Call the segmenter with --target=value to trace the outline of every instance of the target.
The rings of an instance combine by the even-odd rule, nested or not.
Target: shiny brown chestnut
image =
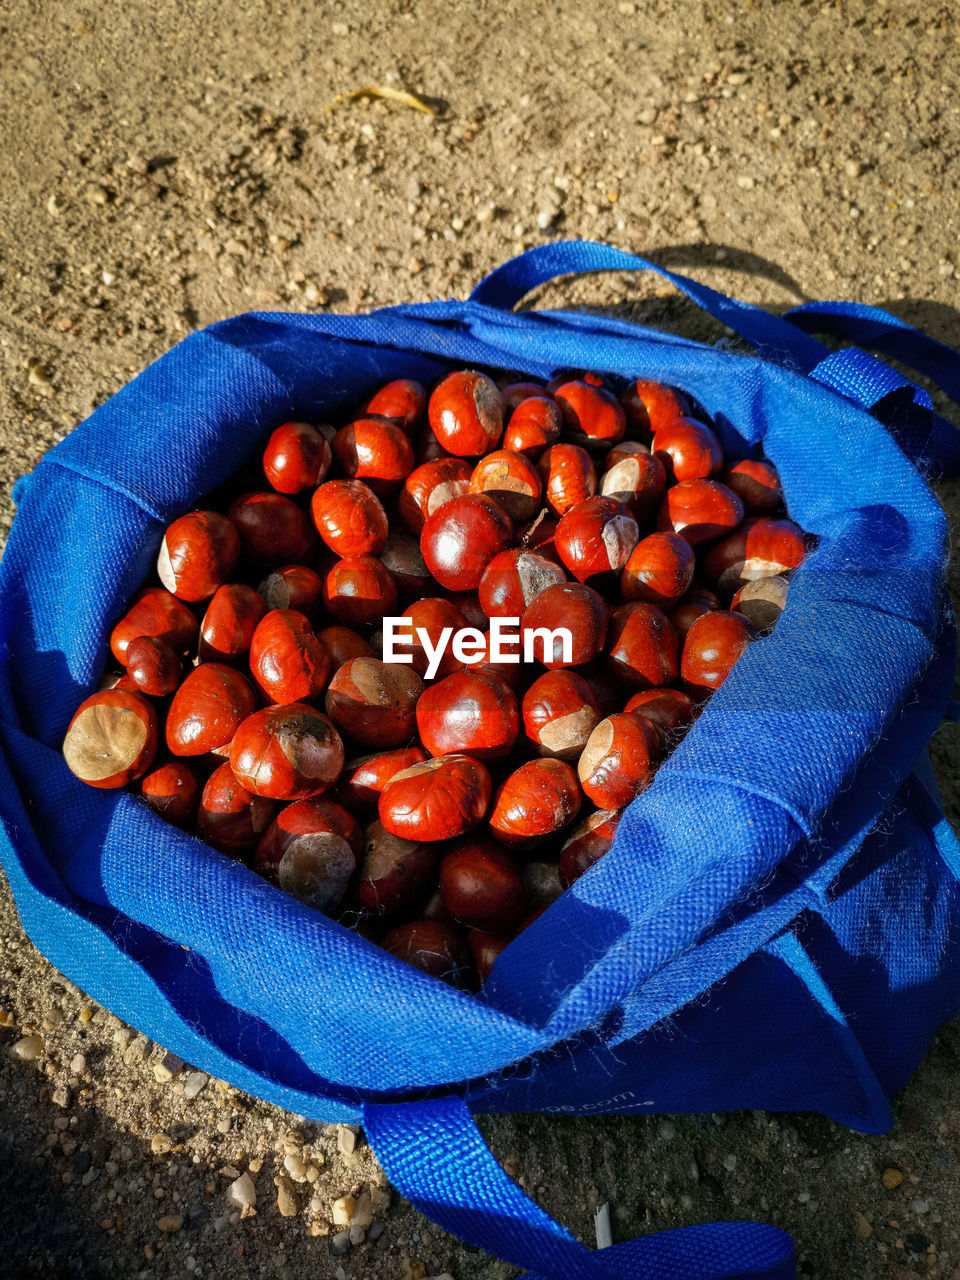
[[[380,794],[385,786],[397,773],[427,759],[427,754],[420,746],[407,746],[365,756],[346,763],[337,788],[337,796],[349,810],[361,813],[376,810]]]
[[[620,402],[625,411],[629,426],[651,436],[664,425],[689,415],[690,406],[685,397],[674,388],[653,380],[640,379],[630,384],[620,395]]]
[[[514,534],[512,522],[499,505],[486,495],[466,494],[447,503],[428,518],[421,535],[421,551],[431,574],[447,590],[458,592],[476,590],[486,567],[493,558],[511,544]]]
[[[258,842],[251,864],[253,870],[304,904],[324,913],[332,912],[342,902],[363,850],[363,834],[355,819],[343,807],[324,797],[313,797],[285,805]]]
[[[439,872],[439,886],[443,901],[457,922],[468,927],[496,933],[507,933],[519,925],[527,910],[527,896],[519,866],[513,858],[489,839],[472,839],[468,837],[454,845],[441,861]]]
[[[528,606],[540,593],[549,587],[563,584],[568,579],[565,570],[555,561],[524,547],[502,551],[492,559],[484,570],[478,588],[479,602],[486,617],[521,617]]]
[[[754,626],[741,614],[724,609],[706,614],[693,623],[684,641],[681,657],[680,674],[687,688],[694,697],[706,697],[720,687],[756,633]]]
[[[658,515],[657,526],[659,531],[677,533],[694,547],[735,530],[744,516],[741,500],[723,484],[713,480],[701,479],[678,483],[667,489],[665,498]]]
[[[540,457],[545,450],[559,441],[563,422],[563,417],[560,408],[553,399],[538,394],[525,397],[511,412],[503,438],[503,449],[523,454],[535,461]]]
[[[659,687],[673,682],[678,678],[679,642],[676,630],[664,612],[655,606],[633,601],[614,610],[610,618],[606,649],[608,667],[614,675],[633,688]]]
[[[468,986],[470,965],[469,951],[455,927],[431,920],[420,920],[399,926],[384,937],[380,945],[390,954],[429,975],[458,988]]]
[[[263,466],[265,477],[274,490],[285,495],[296,495],[313,489],[322,482],[332,462],[332,454],[329,442],[316,427],[303,422],[291,421],[276,428],[270,437],[263,455]]]
[[[431,661],[420,634],[425,632],[425,638],[435,651],[444,639],[446,645],[433,676],[442,679],[463,668],[464,664],[455,654],[449,639],[469,626],[466,616],[453,602],[444,598],[431,596],[416,601],[405,610],[402,616],[411,620],[409,626],[399,632],[393,646],[395,655],[410,655],[413,668],[421,676],[425,676]]]
[[[623,407],[611,393],[602,387],[583,380],[573,380],[560,385],[553,394],[563,416],[565,430],[573,442],[589,449],[608,447],[625,437],[626,417]]]
[[[302,702],[268,707],[247,717],[236,731],[230,746],[230,764],[240,784],[255,794],[282,800],[298,800],[323,791],[335,782],[344,766],[344,752],[342,740],[330,720],[312,707]]]
[[[524,862],[521,872],[531,908],[535,909],[544,908],[558,899],[563,892],[564,886],[561,881],[558,856],[551,856]]]
[[[114,689],[94,693],[82,702],[70,721],[63,744],[63,755],[72,773],[83,782],[100,789],[119,788],[140,777],[148,771],[155,757],[158,743],[158,718],[153,706],[141,693]]]
[[[624,505],[614,498],[596,496],[568,509],[560,519],[555,533],[555,546],[562,562],[579,582],[588,582],[602,586],[619,577],[637,545],[640,536],[637,522]]]
[[[228,762],[217,768],[210,776],[203,789],[198,812],[198,830],[203,839],[221,851],[235,857],[239,857],[252,851],[264,831],[269,827],[277,808],[275,800],[255,795],[241,785]]]
[[[625,441],[614,448],[608,456],[606,469],[600,481],[600,495],[621,501],[641,523],[646,524],[653,518],[661,503],[667,484],[666,472],[661,461],[639,443]]]
[[[318,698],[323,691],[330,676],[331,666],[327,651],[316,637],[307,616],[293,609],[274,609],[267,613],[258,625],[251,640],[250,667],[254,678],[269,701],[276,704],[307,702]]]
[[[180,658],[172,647],[156,637],[143,636],[131,641],[127,649],[127,675],[140,692],[157,697],[165,697],[173,693],[179,684],[181,672]]]
[[[595,495],[597,491],[597,477],[593,462],[585,451],[577,445],[562,443],[551,446],[544,451],[537,463],[543,483],[543,497],[549,508],[559,517],[572,507]]]
[[[229,518],[238,530],[244,554],[254,563],[272,565],[305,561],[315,546],[315,535],[303,511],[289,498],[276,491],[249,492],[233,501],[228,511]]]
[[[387,831],[411,840],[434,841],[455,838],[466,833],[484,817],[490,801],[492,786],[489,772],[482,763],[464,755],[452,755],[433,759],[412,766],[395,775],[382,790],[378,806],[379,818]]]
[[[565,889],[582,875],[608,852],[622,816],[622,810],[606,810],[600,809],[591,814],[575,828],[563,845],[559,859],[559,877],[561,885]]]
[[[663,464],[670,481],[677,482],[705,479],[718,474],[723,464],[723,452],[719,439],[709,426],[687,418],[679,418],[659,428],[653,437],[652,452]]]
[[[428,404],[428,421],[437,441],[450,454],[460,457],[479,457],[498,447],[503,431],[504,403],[500,391],[487,375],[473,371],[458,371],[448,375],[439,383],[430,396]]]
[[[807,553],[803,531],[790,519],[755,518],[746,520],[736,531],[708,551],[702,558],[701,571],[706,582],[722,593],[732,594],[747,582],[779,575],[799,567]]]
[[[137,595],[130,607],[113,629],[110,636],[110,649],[117,661],[125,666],[127,648],[131,640],[140,636],[153,636],[169,645],[178,653],[184,653],[194,645],[198,630],[197,620],[187,605],[163,588],[147,588]]]
[[[322,599],[322,579],[316,571],[303,564],[281,566],[271,572],[259,585],[259,592],[266,604],[268,610],[295,610],[314,622],[320,611]]]
[[[426,391],[422,384],[412,379],[398,379],[385,384],[364,401],[361,406],[362,413],[367,416],[387,418],[394,422],[408,436],[423,415],[426,405]]]
[[[740,497],[747,516],[767,516],[775,514],[781,508],[783,497],[778,473],[771,463],[765,460],[746,459],[732,465],[721,476],[722,482]]]
[[[742,614],[760,631],[770,630],[775,626],[786,605],[789,587],[789,580],[783,575],[746,582],[734,595],[731,604],[731,610]]]
[[[332,449],[340,468],[349,478],[361,480],[381,499],[396,492],[415,467],[413,448],[403,431],[390,420],[373,418],[361,418],[340,429],[333,438]]]
[[[535,744],[540,754],[565,760],[578,760],[590,734],[600,719],[600,706],[593,689],[583,677],[571,670],[548,671],[534,682],[523,696],[522,707],[523,723],[527,737]]]
[[[240,537],[231,520],[216,511],[191,511],[174,521],[165,532],[157,562],[157,572],[163,586],[179,599],[192,602],[208,599],[231,576],[240,555]]]
[[[323,583],[323,602],[326,609],[336,621],[348,626],[375,625],[394,612],[398,598],[396,583],[386,566],[374,556],[365,554],[340,559],[328,573]]]
[[[266,603],[260,593],[245,584],[228,584],[219,588],[208,605],[201,624],[198,654],[201,662],[216,661],[230,663],[238,661],[248,653],[254,632],[267,610]]]
[[[470,481],[470,492],[485,494],[501,507],[515,524],[522,524],[533,518],[539,509],[542,490],[541,476],[532,461],[520,453],[501,449],[488,454],[479,460],[472,473]]]
[[[190,829],[196,822],[201,792],[200,782],[194,770],[183,760],[175,760],[154,768],[143,777],[140,784],[141,795],[146,804],[169,823],[184,829]]]
[[[436,843],[411,841],[391,834],[376,820],[366,830],[364,852],[355,889],[357,901],[362,908],[377,916],[394,914],[415,902],[434,882],[440,858],[440,847]]]
[[[469,492],[472,469],[469,463],[460,458],[445,457],[419,465],[405,480],[398,501],[398,510],[401,519],[410,531],[419,537],[428,518],[453,498],[460,497]]]
[[[550,399],[543,384],[529,380],[523,380],[506,383],[500,387],[504,402],[506,414],[512,414],[520,404],[530,398],[545,398]]]
[[[495,839],[508,848],[522,850],[533,848],[547,838],[558,833],[576,817],[581,807],[582,797],[576,774],[569,764],[559,759],[539,758],[523,764],[507,777],[496,792],[488,826]]]
[[[496,934],[476,929],[469,929],[467,933],[467,941],[476,978],[481,986],[486,982],[498,957],[512,940],[510,935]]]
[[[620,581],[621,592],[625,601],[637,600],[653,604],[668,611],[678,603],[690,587],[695,569],[695,555],[689,543],[678,535],[670,533],[652,533],[637,544],[625,566]]]
[[[602,652],[607,630],[607,609],[601,597],[590,587],[577,583],[567,583],[547,588],[539,593],[524,612],[521,621],[521,633],[525,641],[528,635],[535,648],[535,655],[550,669],[581,665],[591,661]],[[570,644],[568,649],[564,632],[569,634]]]
[[[719,597],[714,593],[703,588],[692,587],[669,613],[670,620],[674,625],[682,642],[694,621],[706,613],[718,610],[722,607]]]
[[[324,629],[317,633],[317,638],[326,650],[331,664],[331,670],[335,673],[340,667],[353,658],[360,657],[375,657],[374,651],[368,641],[355,631],[349,628],[335,625]]]
[[[377,554],[385,545],[389,530],[386,514],[378,498],[362,480],[349,479],[328,481],[317,489],[311,500],[311,514],[315,528],[328,548],[341,558],[367,554]]]
[[[388,570],[397,586],[398,598],[405,602],[418,599],[433,592],[435,588],[435,583],[423,558],[418,540],[402,532],[393,531],[378,558]]]
[[[255,710],[256,698],[251,685],[241,674],[225,664],[209,662],[202,664],[189,673],[173,697],[166,719],[166,744],[171,753],[179,757],[203,755],[209,753],[224,754],[240,724]]]
[[[417,702],[416,719],[420,739],[427,751],[434,757],[465,753],[476,760],[497,760],[509,754],[516,742],[519,730],[519,714],[515,694],[505,683],[489,672],[467,670],[454,673],[425,689]]]
[[[374,657],[358,657],[347,662],[335,672],[327,690],[325,705],[326,712],[342,732],[361,743],[386,747],[400,746],[414,736],[416,723],[416,704],[425,687],[419,676],[410,665],[385,663]]]
[[[600,722],[589,739],[577,767],[580,784],[587,797],[601,809],[619,809],[628,804],[651,783],[662,752],[661,734],[657,727],[642,715],[618,713]]]
[[[689,694],[674,688],[654,688],[639,691],[630,698],[624,707],[624,712],[641,714],[659,728],[666,738],[675,739],[690,726],[697,712],[697,705]]]

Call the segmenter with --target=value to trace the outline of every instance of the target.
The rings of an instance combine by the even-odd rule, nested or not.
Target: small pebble
[[[53,1092],[51,1099],[53,1104],[65,1109],[69,1108],[72,1102],[72,1095],[71,1090],[64,1084],[60,1084]]]
[[[857,1236],[862,1239],[867,1239],[871,1237],[873,1233],[873,1229],[870,1223],[860,1211],[855,1214],[855,1228]]]
[[[166,1053],[160,1062],[155,1064],[153,1069],[155,1077],[159,1083],[169,1083],[183,1066],[183,1060],[173,1053]]]
[[[637,122],[643,125],[652,125],[656,120],[658,115],[658,111],[656,107],[650,107],[638,113]]]
[[[373,1221],[367,1231],[367,1238],[370,1242],[377,1240],[382,1234],[384,1229],[382,1221]]]
[[[737,1158],[735,1154],[731,1153],[724,1157],[723,1162],[723,1167],[729,1172],[733,1172],[737,1167]]]
[[[253,1181],[247,1172],[231,1183],[227,1190],[227,1197],[230,1202],[242,1209],[251,1208],[256,1204],[257,1198],[256,1191]]]
[[[372,1221],[372,1201],[368,1192],[362,1192],[360,1196],[356,1198],[351,1219],[351,1226],[358,1226],[366,1229]]]
[[[70,1065],[70,1069],[73,1074],[78,1075],[82,1073],[86,1070],[86,1059],[83,1054],[77,1053],[72,1059]]]
[[[231,1120],[229,1116],[224,1116],[216,1125],[218,1132],[224,1135],[228,1134],[231,1129]]]
[[[41,1036],[35,1034],[24,1036],[13,1044],[11,1050],[13,1056],[23,1061],[30,1062],[34,1061],[43,1053],[44,1043]]]
[[[87,202],[94,206],[102,206],[107,204],[109,199],[109,193],[101,184],[89,184],[84,190],[84,197]]]
[[[883,1171],[881,1179],[882,1184],[885,1189],[891,1190],[900,1186],[905,1178],[903,1174],[897,1167],[889,1167]]]
[[[357,1202],[352,1195],[346,1195],[335,1201],[332,1207],[332,1220],[334,1225],[343,1226],[349,1224],[353,1218]]]
[[[333,1256],[342,1256],[346,1254],[351,1247],[350,1234],[348,1230],[343,1230],[333,1235],[330,1240],[330,1251]]]
[[[191,1100],[197,1096],[202,1090],[208,1081],[208,1077],[203,1071],[192,1071],[187,1076],[184,1082],[183,1094],[186,1099]]]
[[[281,1216],[288,1218],[295,1217],[299,1210],[299,1205],[290,1180],[282,1176],[278,1181],[277,1194],[277,1206]]]
[[[351,1245],[356,1246],[363,1244],[366,1238],[366,1232],[365,1228],[355,1223],[352,1223],[349,1230],[349,1236]]]
[[[291,1154],[284,1157],[283,1164],[284,1168],[294,1181],[299,1182],[305,1182],[307,1175],[307,1167],[305,1162],[299,1154]]]
[[[359,1127],[340,1124],[338,1127],[337,1138],[338,1150],[345,1155],[351,1155],[355,1151],[357,1143],[357,1138],[360,1131]]]
[[[56,1006],[52,1006],[44,1016],[42,1026],[47,1030],[52,1030],[60,1026],[64,1020],[64,1016],[62,1010]]]
[[[181,1215],[165,1215],[159,1219],[157,1225],[159,1230],[166,1233],[176,1233],[182,1228],[184,1219]]]
[[[911,1204],[911,1209],[914,1214],[921,1216],[929,1212],[930,1204],[928,1200],[923,1198],[916,1198]]]
[[[677,1130],[675,1124],[667,1119],[659,1123],[658,1128],[659,1137],[666,1142],[671,1142],[677,1137]]]
[[[161,1155],[167,1153],[171,1150],[173,1145],[172,1140],[168,1134],[161,1132],[153,1136],[151,1140],[151,1149],[153,1153]]]
[[[140,153],[131,153],[126,162],[128,168],[133,172],[141,176],[145,176],[149,171],[149,164],[146,158]]]

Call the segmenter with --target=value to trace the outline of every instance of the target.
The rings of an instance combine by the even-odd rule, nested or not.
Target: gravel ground
[[[0,13],[0,534],[10,525],[12,480],[132,375],[191,329],[252,307],[352,311],[381,303],[465,294],[482,274],[522,247],[562,235],[603,238],[774,308],[805,298],[840,297],[880,303],[957,347],[959,22],[951,6],[897,2],[762,3],[443,3],[433,0],[196,4],[9,0]],[[514,1272],[440,1233],[391,1192],[360,1135],[304,1122],[172,1062],[54,971],[25,938],[6,890],[0,898],[0,1180],[5,1215],[0,1274],[16,1276],[415,1277],[506,1278]],[[851,1134],[816,1116],[737,1115],[669,1118],[507,1117],[482,1123],[499,1157],[551,1211],[588,1240],[596,1201],[611,1201],[615,1238],[719,1217],[760,1216],[795,1234],[801,1275],[889,1280],[960,1276],[958,1023],[945,1028],[896,1108],[895,1130],[880,1139]],[[704,337],[716,332],[653,280],[617,275],[542,289],[537,305],[590,304]],[[950,817],[959,819],[960,730],[940,732],[933,746]],[[411,89],[435,109],[432,116],[384,100],[336,98],[372,84]],[[949,511],[960,511],[960,488],[943,491]],[[356,1245],[341,1236],[352,1207]]]

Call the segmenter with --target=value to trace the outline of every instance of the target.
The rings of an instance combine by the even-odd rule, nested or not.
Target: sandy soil
[[[897,2],[663,3],[471,3],[211,3],[7,0],[0,17],[0,534],[10,525],[12,480],[135,373],[191,329],[250,308],[358,310],[379,303],[464,295],[489,268],[525,246],[562,235],[602,238],[773,308],[805,298],[842,297],[879,303],[957,347],[959,21],[952,6]],[[184,1096],[189,1067],[164,1084],[153,1071],[163,1057],[63,980],[30,946],[6,890],[0,897],[0,998],[7,1045],[37,1031],[44,1049],[34,1062],[0,1057],[0,1173],[5,1219],[0,1274],[20,1276],[350,1276],[396,1280],[450,1273],[459,1280],[513,1273],[440,1233],[382,1187],[383,1178],[362,1141],[353,1155],[337,1130],[308,1124],[209,1082],[193,1100]],[[958,1024],[945,1028],[898,1106],[895,1130],[881,1139],[850,1134],[815,1116],[565,1119],[517,1116],[483,1123],[498,1156],[550,1210],[588,1240],[596,1201],[612,1202],[615,1238],[718,1217],[759,1216],[793,1231],[804,1277],[960,1277]],[[618,275],[546,287],[534,301],[555,306],[592,303],[704,337],[717,334],[652,280]],[[332,1257],[332,1202],[355,1185],[372,1192],[379,1237]],[[951,816],[959,817],[957,729],[940,732],[933,747]],[[379,84],[412,89],[436,109],[432,116],[376,99],[334,103],[339,94]],[[258,1189],[257,1216],[232,1223],[225,1188],[248,1168]],[[277,1178],[285,1155],[314,1168],[313,1185]],[[905,1175],[893,1190],[880,1182],[889,1167]],[[956,485],[943,491],[949,510],[959,510]]]

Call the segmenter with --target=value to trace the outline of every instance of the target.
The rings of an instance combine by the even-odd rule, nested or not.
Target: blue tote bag
[[[26,932],[51,961],[96,1000],[191,1063],[298,1114],[361,1124],[396,1188],[441,1226],[546,1280],[576,1276],[685,1280],[794,1275],[790,1237],[761,1223],[719,1223],[662,1233],[593,1253],[544,1213],[503,1173],[481,1139],[473,1114],[533,1109],[568,1114],[686,1112],[744,1107],[818,1111],[860,1131],[881,1132],[892,1122],[888,1098],[908,1080],[936,1027],[960,1008],[960,857],[925,760],[926,744],[948,709],[957,645],[944,579],[946,520],[921,473],[960,463],[954,432],[920,389],[858,346],[831,352],[812,335],[826,332],[896,356],[958,397],[960,356],[875,308],[818,303],[776,318],[606,245],[572,242],[541,246],[500,267],[466,300],[381,309],[367,316],[244,315],[189,336],[94,413],[16,486],[18,511],[0,570],[0,853]],[[261,450],[265,435],[283,419],[317,417],[397,376],[430,381],[452,367],[510,368],[541,379],[566,366],[661,380],[689,390],[716,423],[729,456],[768,455],[779,469],[790,514],[819,540],[792,582],[789,605],[774,633],[752,645],[648,790],[630,808],[608,853],[503,952],[480,996],[457,991],[403,964],[156,816],[131,795],[84,787],[67,770],[59,749],[72,710],[97,685],[112,623],[153,564],[165,525]],[[613,319],[577,312],[512,312],[529,289],[561,273],[653,269],[744,338],[757,354],[737,354]],[[362,1011],[342,1000],[345,975],[367,993]]]

